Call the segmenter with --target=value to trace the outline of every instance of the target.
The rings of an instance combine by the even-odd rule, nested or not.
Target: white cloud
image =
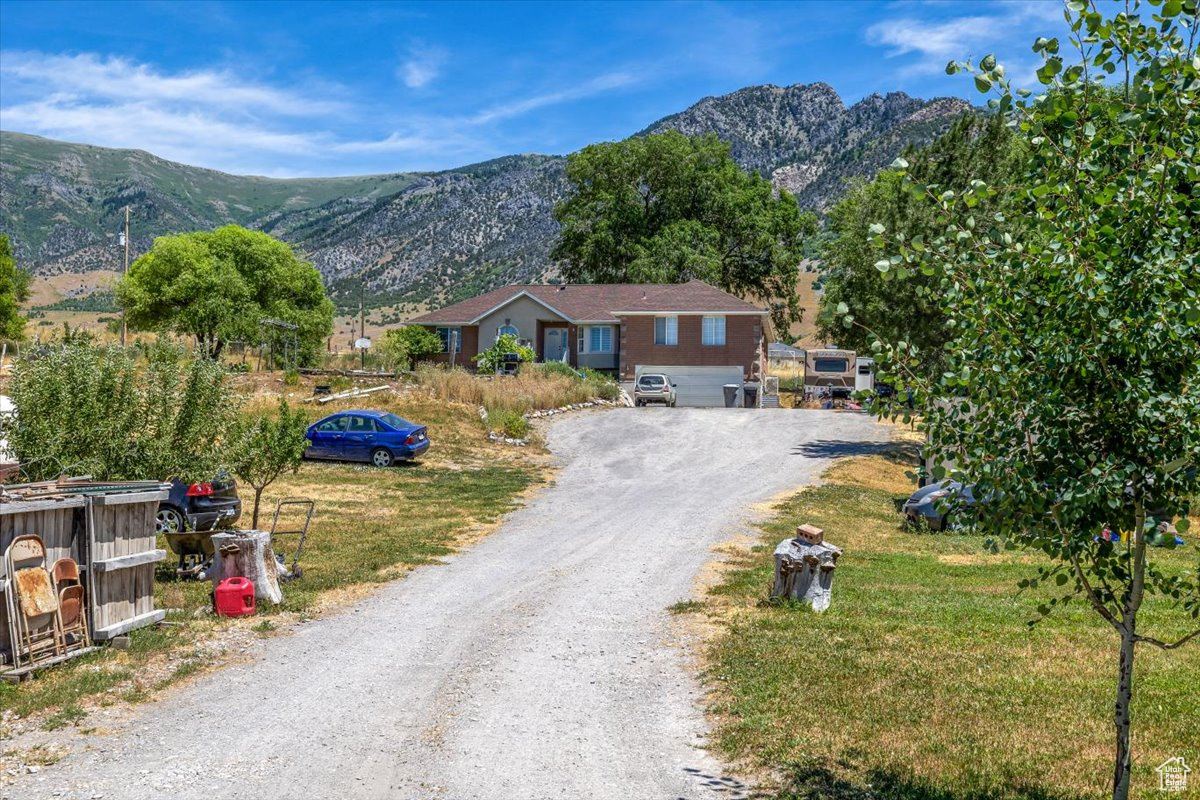
[[[415,44],[409,48],[407,59],[398,67],[398,76],[408,88],[419,89],[424,88],[440,74],[441,70],[448,58],[448,54],[445,49],[421,44]]]
[[[5,51],[0,62],[0,78],[70,96],[120,102],[129,98],[167,103],[180,102],[227,110],[251,109],[292,116],[335,113],[343,108],[342,104],[244,80],[226,70],[202,70],[171,75],[163,73],[148,65],[135,63],[119,57],[102,58],[94,54],[62,55],[20,51]]]
[[[519,116],[539,108],[576,100],[636,83],[637,77],[623,71],[605,74],[570,88],[546,93],[493,106],[478,113],[470,119],[476,125]]]
[[[107,147],[143,149],[166,159],[242,174],[337,174],[446,168],[495,157],[510,148],[500,124],[544,107],[576,100],[632,84],[639,79],[627,72],[609,72],[566,88],[515,98],[472,113],[469,109],[441,115],[399,109],[393,118],[392,129],[356,130],[355,124],[368,119],[375,127],[383,122],[364,106],[343,98],[351,96],[342,86],[309,85],[283,88],[243,78],[226,69],[203,69],[172,73],[155,66],[96,54],[52,54],[22,51],[2,51],[0,55],[0,128]],[[427,85],[436,72],[424,71],[405,69],[405,83]],[[425,68],[436,71],[433,50],[426,50]]]
[[[865,33],[867,44],[889,48],[887,57],[915,56],[901,72],[908,75],[926,75],[942,72],[949,61],[972,57],[977,60],[988,52],[1003,50],[1008,52],[996,53],[1003,61],[1007,55],[1010,75],[1031,75],[1029,47],[1036,35],[1030,32],[1032,22],[1044,24],[1063,21],[1061,4],[1040,0],[974,5],[973,10],[985,8],[997,13],[979,14],[939,20],[930,20],[909,16],[882,20],[868,27]]]

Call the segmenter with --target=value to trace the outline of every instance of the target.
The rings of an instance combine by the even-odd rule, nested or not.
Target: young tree
[[[767,178],[741,170],[730,156],[730,147],[712,135],[690,138],[673,131],[589,146],[569,157],[566,172],[576,191],[556,206],[555,215],[561,226],[560,238],[551,256],[561,263],[561,274],[567,281],[605,283],[673,283],[698,278],[740,296],[751,296],[770,303],[775,324],[784,331],[802,315],[796,289],[805,236],[815,233],[815,217],[802,212],[788,191],[776,192]]]
[[[1011,121],[1028,148],[1023,184],[1029,210],[1017,219],[972,213],[997,192],[982,173],[962,192],[910,182],[941,214],[945,228],[921,244],[898,233],[888,237],[891,254],[876,266],[890,276],[934,275],[945,288],[948,329],[945,373],[932,380],[917,367],[920,351],[909,342],[876,342],[884,370],[915,388],[936,459],[953,461],[952,477],[974,486],[981,526],[1011,546],[1040,550],[1050,561],[1028,585],[1059,587],[1039,613],[1081,599],[1113,630],[1119,643],[1114,720],[1116,745],[1112,797],[1124,800],[1130,792],[1130,733],[1135,651],[1139,645],[1176,649],[1200,636],[1200,570],[1185,572],[1156,562],[1147,546],[1159,523],[1182,511],[1200,490],[1200,260],[1200,68],[1193,33],[1198,22],[1196,0],[1167,0],[1157,9],[1135,3],[1110,18],[1082,2],[1067,3],[1072,43],[1082,52],[1079,63],[1065,68],[1057,39],[1038,39],[1033,48],[1044,58],[1037,76],[1050,90],[1033,100],[1012,89],[993,56],[947,68],[970,71],[980,90],[997,92],[991,105]],[[1180,612],[1176,623],[1153,633],[1139,626],[1139,610],[1152,594]],[[1120,543],[1102,534],[1107,529],[1128,534]]]
[[[280,399],[276,416],[259,415],[237,423],[230,444],[231,472],[254,488],[254,501],[251,527],[257,530],[262,492],[283,473],[297,471],[308,443],[305,434],[308,419],[298,410],[292,411],[285,399]]]
[[[417,325],[407,325],[400,328],[389,329],[380,340],[378,349],[388,363],[398,368],[411,369],[412,365],[429,356],[441,351],[442,345],[441,341],[435,333],[427,328]]]
[[[319,274],[312,265],[297,258],[288,245],[263,233],[230,225],[210,232],[197,232],[157,238],[149,252],[138,258],[116,288],[117,301],[126,310],[128,323],[134,330],[168,330],[195,337],[202,349],[218,355],[227,341],[255,341],[260,336],[259,321],[268,317],[296,324],[301,361],[313,362],[324,339],[332,332],[333,305],[327,296]]]
[[[20,313],[20,304],[28,299],[31,276],[26,272],[17,268],[8,235],[0,234],[0,338],[15,340],[23,338],[26,320]]]

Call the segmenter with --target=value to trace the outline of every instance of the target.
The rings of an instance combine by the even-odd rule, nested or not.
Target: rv
[[[856,351],[835,349],[811,349],[806,352],[804,385],[806,398],[818,397],[847,398],[856,390]]]

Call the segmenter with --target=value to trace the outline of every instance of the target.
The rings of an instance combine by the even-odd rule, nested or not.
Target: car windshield
[[[664,382],[664,378],[661,376],[656,375],[652,376],[643,376],[640,380],[640,385],[650,387],[662,386]]]
[[[411,427],[412,423],[394,414],[388,413],[378,418],[390,427],[398,430]]]

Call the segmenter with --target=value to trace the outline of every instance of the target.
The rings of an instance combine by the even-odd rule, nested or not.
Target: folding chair
[[[79,583],[63,587],[59,592],[59,614],[62,626],[62,634],[65,646],[69,651],[89,646],[89,634],[84,606],[84,588]]]
[[[60,559],[54,563],[51,571],[56,588],[61,591],[64,586],[81,584],[79,568],[77,563],[69,557]]]
[[[66,648],[59,611],[59,599],[55,592],[50,573],[46,568],[46,550],[40,536],[30,534],[14,537],[6,553],[6,573],[11,576],[17,591],[7,592],[10,613],[15,635],[13,645],[14,664],[19,667],[23,656],[32,664],[40,660],[63,654]]]

